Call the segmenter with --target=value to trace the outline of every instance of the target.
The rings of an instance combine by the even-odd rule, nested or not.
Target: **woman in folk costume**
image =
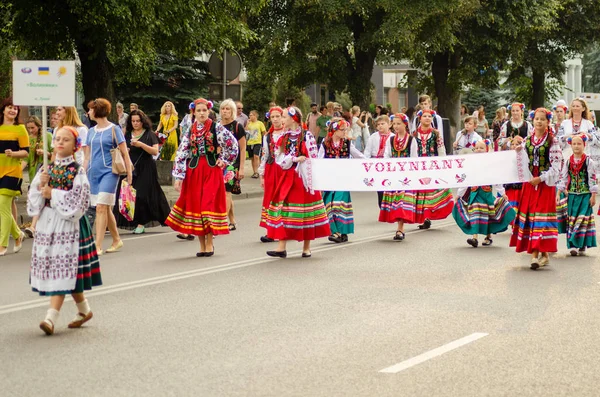
[[[516,136],[520,136],[524,139],[531,135],[533,132],[533,128],[532,124],[525,120],[524,117],[525,105],[521,103],[513,103],[506,108],[510,112],[511,118],[502,125],[498,144],[499,148],[510,147],[510,140]]]
[[[397,241],[405,240],[404,223],[415,224],[416,210],[416,192],[408,190],[402,191],[388,191],[384,192],[379,217],[379,222],[393,223],[397,223],[397,230],[393,239]],[[392,116],[392,128],[395,135],[387,141],[384,158],[401,158],[418,157],[418,151],[417,140],[409,132],[409,119],[405,114],[401,113]]]
[[[568,107],[562,102],[565,102],[561,100],[552,108],[554,113],[552,126],[557,137],[561,127],[563,121],[565,121],[568,111]]]
[[[516,217],[516,211],[512,208],[508,199],[502,186],[495,186],[501,197],[495,198],[492,191],[492,186],[477,186],[458,189],[457,198],[452,214],[458,226],[465,234],[472,235],[472,238],[467,239],[467,243],[476,248],[478,247],[478,235],[485,235],[486,236],[482,244],[484,246],[492,245],[493,241],[491,235],[505,231],[511,223]],[[486,153],[493,149],[491,140],[482,140],[475,143],[475,153]]]
[[[587,135],[574,135],[567,138],[567,143],[571,145],[573,154],[566,160],[562,170],[560,181],[557,185],[557,190],[563,192],[568,195],[567,216],[563,226],[559,225],[559,232],[567,234],[567,245],[572,256],[585,255],[586,248],[597,247],[596,239],[595,222],[593,210],[596,200],[596,195],[598,189],[594,173],[595,167],[594,161],[584,153],[587,139]],[[557,192],[557,202],[561,197]]]
[[[532,178],[529,182],[523,183],[523,187],[514,227],[510,242],[510,247],[516,247],[516,252],[526,252],[531,254],[531,269],[535,270],[549,263],[549,253],[557,251],[558,234],[556,212],[556,184],[560,179],[563,156],[557,140],[551,132],[550,123],[553,114],[545,108],[538,108],[534,113],[534,134],[526,138],[523,145],[517,148],[517,161],[519,172],[524,177],[531,174]]]
[[[598,164],[600,161],[600,132],[596,129],[592,120],[591,113],[585,100],[578,98],[571,102],[568,119],[563,121],[557,134],[560,145],[563,150],[563,154],[565,159],[570,157],[572,153],[571,148],[566,141],[568,137],[578,134],[583,134],[587,135],[586,154],[588,156]]]
[[[330,229],[332,234],[329,237],[329,241],[339,243],[348,241],[348,234],[354,234],[354,229],[353,210],[350,192],[344,191],[322,191],[323,200],[329,220]],[[341,118],[334,118],[328,121],[328,131],[327,135],[319,149],[318,158],[336,159],[345,158],[364,158],[364,156],[354,145],[351,140],[346,137],[346,133],[349,132],[349,123],[345,120]]]
[[[418,229],[430,229],[432,220],[443,220],[451,214],[453,206],[453,197],[450,189],[438,189],[436,190],[420,190],[416,192],[416,215],[415,222],[420,224]],[[446,154],[443,137],[438,130],[433,128],[432,123],[435,112],[431,110],[422,110],[418,114],[420,124],[416,131],[414,136],[417,142],[419,157],[445,156]]]
[[[307,159],[316,158],[318,153],[315,139],[311,132],[301,129],[302,116],[300,110],[295,107],[289,107],[283,111],[283,123],[286,131],[279,139],[275,146],[276,162],[283,170],[274,192],[267,214],[267,237],[275,240],[279,240],[277,250],[267,252],[268,256],[284,258],[287,256],[286,246],[288,240],[303,241],[302,258],[311,257],[310,244],[313,239],[330,236],[329,220],[320,193],[312,190],[309,185],[310,181],[310,163]]]
[[[87,219],[84,215],[90,203],[90,186],[84,168],[76,162],[74,155],[81,145],[77,130],[71,126],[65,126],[58,129],[54,137],[55,162],[46,169],[42,168],[36,175],[30,186],[27,211],[29,215],[39,217],[35,231],[30,272],[30,282],[33,291],[43,296],[50,296],[50,308],[47,312],[46,317],[40,324],[40,328],[48,335],[53,335],[58,316],[67,294],[71,294],[76,304],[78,311],[77,316],[69,323],[68,328],[79,328],[93,316],[83,291],[102,284],[98,258],[93,236]]]
[[[174,186],[180,195],[165,223],[174,230],[183,234],[199,236],[200,249],[196,257],[209,257],[214,254],[213,235],[229,234],[226,210],[225,188],[223,181],[223,168],[236,159],[238,152],[238,144],[232,133],[209,118],[209,111],[213,105],[211,101],[201,98],[196,100],[192,126],[182,138],[176,157],[172,176],[176,179]]]
[[[377,131],[370,136],[364,153],[366,158],[383,158],[385,153],[385,148],[389,140],[395,135],[390,132],[390,118],[386,115],[379,115],[375,121]],[[384,192],[382,191],[378,191],[378,205],[381,210],[383,196]]]
[[[280,165],[275,162],[275,146],[278,141],[284,132],[283,119],[282,120],[283,110],[280,106],[273,106],[266,115],[271,124],[267,134],[263,138],[261,162],[258,171],[260,177],[261,185],[264,191],[261,213],[260,227],[267,228],[267,211],[271,202],[275,189],[283,171]],[[266,243],[276,241],[265,235],[260,238],[261,242]]]

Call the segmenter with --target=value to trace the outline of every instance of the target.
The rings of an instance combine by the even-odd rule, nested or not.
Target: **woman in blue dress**
[[[111,105],[109,101],[103,98],[98,98],[90,103],[88,115],[98,124],[89,130],[85,150],[85,162],[84,167],[87,171],[91,190],[91,205],[96,207],[96,219],[95,223],[96,237],[96,245],[98,249],[98,256],[103,254],[102,245],[107,225],[113,241],[107,253],[117,252],[123,245],[111,207],[115,205],[117,185],[120,177],[112,172],[112,164],[111,149],[118,148],[122,155],[126,165],[128,182],[132,184],[132,165],[127,148],[124,135],[120,127],[108,121],[107,117],[111,111]]]

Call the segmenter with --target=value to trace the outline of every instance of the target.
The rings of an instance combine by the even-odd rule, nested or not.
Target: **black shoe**
[[[330,235],[328,238],[329,241],[337,243],[341,243],[342,241],[342,240],[341,236],[337,235]]]
[[[264,243],[270,243],[276,241],[273,239],[269,238],[266,236],[261,236],[260,239],[261,242]]]
[[[180,233],[175,236],[179,239],[186,240],[188,240],[190,236],[193,237],[193,236]]]
[[[471,238],[467,240],[467,243],[475,248],[479,247],[478,246],[478,240],[476,239]]]
[[[196,253],[197,258],[198,257],[202,257],[206,256],[207,253],[205,252],[200,252]]]
[[[490,238],[486,237],[484,240],[484,243],[483,241],[482,246],[491,246],[493,242],[494,241]]]
[[[287,256],[287,251],[267,251],[267,255],[273,257],[286,258]]]
[[[185,238],[189,241],[193,241],[195,238],[195,236],[193,235],[189,235]]]
[[[204,255],[206,257],[210,257],[214,255],[214,247],[213,250],[210,252],[205,252]]]
[[[426,219],[423,224],[419,225],[418,228],[422,230],[425,230],[430,228],[431,226],[431,221],[428,219]]]
[[[348,242],[348,235],[346,234],[342,234],[341,236],[342,242]]]
[[[311,252],[307,253],[303,252],[302,254],[302,258],[310,258],[312,256]]]
[[[401,231],[397,231],[393,239],[393,240],[398,241],[403,241],[405,238],[405,233],[404,233]]]

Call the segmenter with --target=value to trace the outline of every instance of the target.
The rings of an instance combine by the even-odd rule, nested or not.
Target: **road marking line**
[[[180,272],[138,280],[107,286],[101,286],[85,293],[87,297],[97,296],[149,286],[205,275],[272,262],[281,261],[279,258],[262,257],[260,258],[249,259],[211,267]],[[0,306],[0,315],[41,307],[47,306],[48,302],[47,298],[41,298],[32,300]],[[347,243],[322,246],[314,248],[312,252],[323,252],[353,246],[378,240],[390,236],[390,232],[384,234],[358,239]],[[452,221],[438,223],[434,228],[443,228],[456,224]],[[427,230],[415,230],[407,232],[407,234],[414,234],[424,232]],[[289,256],[299,255],[303,250],[289,252]],[[136,237],[136,238],[155,237],[151,236]]]
[[[394,365],[378,371],[381,373],[386,373],[395,374],[402,371],[449,352],[470,343],[489,335],[486,333],[474,333],[427,352]]]

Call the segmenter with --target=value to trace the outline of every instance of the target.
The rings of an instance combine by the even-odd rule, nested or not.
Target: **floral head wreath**
[[[194,101],[194,109],[198,104],[202,104],[206,105],[209,110],[212,109],[214,105],[212,101],[204,99],[205,98],[200,98]]]
[[[74,127],[65,125],[58,130],[63,129],[70,131],[74,137],[75,141],[75,145],[74,150],[75,152],[79,150],[81,146],[82,142],[78,132]]]
[[[295,107],[289,107],[286,109],[288,114],[296,123],[301,124],[302,124],[301,120],[301,116],[300,114]]]
[[[525,105],[522,103],[514,102],[516,103],[509,104],[507,107],[507,111],[509,111],[510,112],[514,106],[518,107],[519,108],[523,111],[525,110]]]
[[[265,115],[265,117],[267,120],[270,119],[272,112],[278,112],[281,114],[283,114],[283,110],[282,108],[278,106],[275,106],[271,108],[270,109]]]
[[[534,110],[533,110],[529,113],[529,117],[533,120],[535,116],[535,113],[540,112],[544,112],[546,115],[547,120],[550,121],[552,120],[553,115],[551,111],[545,108],[538,108]]]
[[[571,145],[573,140],[573,138],[575,138],[577,137],[581,139],[585,147],[586,145],[588,140],[588,136],[584,134],[576,134],[578,135],[573,135],[568,137],[566,140],[569,145]]]
[[[423,115],[423,114],[427,113],[431,115],[432,116],[436,116],[436,112],[433,110],[421,110],[417,113],[417,117],[420,119]]]
[[[326,126],[328,129],[330,135],[333,135],[333,133],[341,129],[346,128],[348,127],[348,123],[346,120],[342,119],[343,120],[336,121],[332,123],[330,119],[326,122]]]
[[[195,102],[191,102],[188,107],[189,110],[194,110],[196,105],[195,106]]]
[[[568,106],[564,105],[556,105],[554,106],[553,106],[552,110],[555,111],[560,108],[562,108],[566,114],[567,112],[568,114]]]
[[[409,122],[409,120],[407,115],[403,113],[397,113],[390,116],[390,121],[392,121],[392,123],[395,118],[399,118],[408,128]]]

